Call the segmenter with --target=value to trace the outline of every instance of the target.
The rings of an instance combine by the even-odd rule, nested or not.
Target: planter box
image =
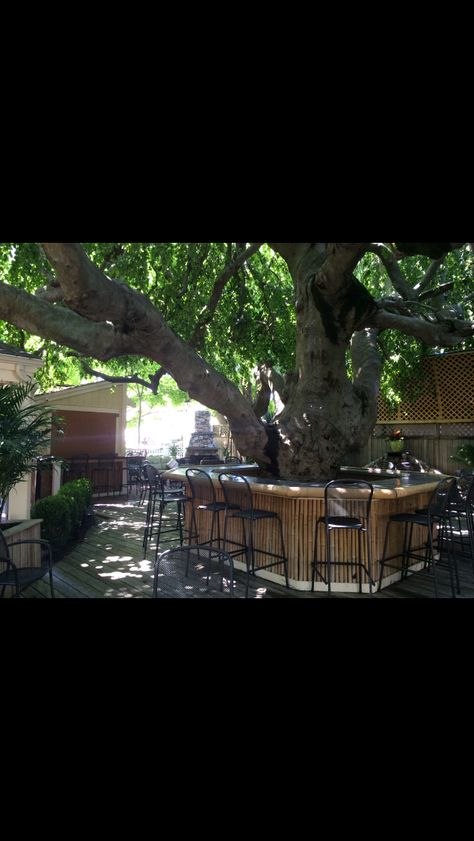
[[[22,540],[41,539],[41,519],[5,522],[0,525],[8,545],[14,542]],[[27,566],[41,566],[40,546],[36,545],[25,545],[12,548],[10,553],[13,561],[20,568]]]

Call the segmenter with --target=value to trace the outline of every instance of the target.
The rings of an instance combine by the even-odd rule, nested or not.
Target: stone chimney
[[[214,456],[218,456],[218,448],[215,442],[211,428],[211,411],[197,411],[195,414],[195,431],[192,433],[190,441],[185,453],[185,458],[188,463],[196,464],[203,458]]]

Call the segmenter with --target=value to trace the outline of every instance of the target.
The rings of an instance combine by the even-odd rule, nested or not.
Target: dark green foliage
[[[56,553],[65,547],[71,538],[73,522],[73,506],[70,499],[64,496],[58,495],[44,498],[35,503],[31,511],[31,519],[42,519],[41,530],[41,538],[50,542],[54,553]]]
[[[92,500],[92,485],[90,481],[86,479],[79,479],[67,483],[62,486],[58,494],[61,498],[65,499],[69,502],[72,522],[72,528],[73,534],[77,534],[80,530],[84,519],[84,515]]]
[[[32,508],[31,515],[32,519],[42,519],[41,532],[42,539],[49,541],[52,546],[54,555],[60,553],[67,545],[71,539],[78,536],[83,525],[86,513],[92,499],[92,486],[90,481],[85,479],[78,479],[63,485],[57,494],[38,501]]]
[[[462,445],[451,458],[453,460],[462,462],[470,467],[474,467],[474,443],[468,444],[470,443]]]

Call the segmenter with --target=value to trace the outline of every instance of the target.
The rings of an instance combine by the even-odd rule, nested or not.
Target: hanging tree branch
[[[418,297],[425,290],[429,287],[443,262],[444,257],[440,259],[433,261],[428,268],[423,278],[413,289],[418,293]]]
[[[119,384],[136,384],[141,385],[156,395],[158,392],[159,385],[162,378],[167,372],[163,369],[158,370],[148,381],[140,377],[136,374],[129,376],[116,376],[108,375],[103,372],[95,370],[90,366],[80,357],[74,354],[69,355],[78,358],[85,373],[91,376],[97,377],[107,382]]]
[[[188,343],[195,349],[199,348],[202,342],[206,328],[212,320],[217,308],[225,288],[227,284],[245,262],[249,260],[261,247],[261,243],[254,243],[243,252],[229,265],[225,269],[215,283],[208,303],[201,313],[201,316]]]

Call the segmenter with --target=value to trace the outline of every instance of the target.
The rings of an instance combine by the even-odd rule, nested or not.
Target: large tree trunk
[[[343,344],[335,346],[327,339],[320,337],[313,351],[314,370],[311,377],[301,375],[284,410],[277,419],[278,445],[277,459],[279,475],[285,478],[296,478],[302,481],[313,481],[334,478],[348,451],[361,446],[367,441],[376,421],[376,401],[364,400],[349,380],[346,373],[345,348]]]
[[[352,274],[352,264],[358,255],[340,252],[336,249],[330,254],[318,244],[313,244],[289,263],[295,284],[297,307],[297,332],[296,369],[284,409],[269,430],[274,470],[279,477],[304,481],[324,480],[335,477],[344,457],[349,450],[361,446],[367,441],[376,419],[380,364],[375,344],[375,330],[359,333],[353,347],[354,381],[348,378],[347,357],[353,334],[358,324],[374,306],[374,302]]]

